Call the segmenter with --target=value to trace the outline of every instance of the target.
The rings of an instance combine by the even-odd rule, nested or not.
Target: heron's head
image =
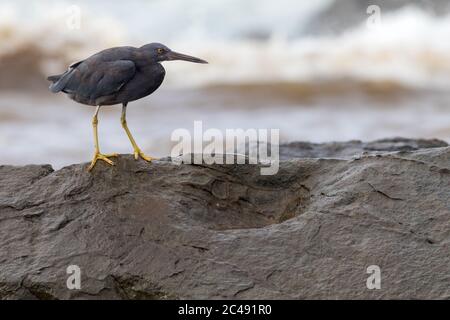
[[[204,60],[191,56],[173,51],[166,46],[162,44],[158,43],[152,43],[143,46],[142,48],[146,50],[151,56],[155,61],[159,62],[177,60],[182,60],[197,63],[207,64],[208,62]]]

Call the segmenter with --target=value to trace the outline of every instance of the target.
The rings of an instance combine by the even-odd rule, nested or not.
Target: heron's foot
[[[89,167],[88,166],[88,171],[91,171],[94,167],[96,164],[98,160],[100,160],[104,161],[110,165],[115,165],[113,161],[108,158],[112,157],[116,157],[119,155],[115,153],[113,154],[101,154],[97,152],[94,156]]]
[[[154,160],[158,159],[150,156],[145,155],[140,149],[135,149],[134,152],[134,156],[135,160],[138,160],[139,157],[148,162],[152,162],[150,161]]]

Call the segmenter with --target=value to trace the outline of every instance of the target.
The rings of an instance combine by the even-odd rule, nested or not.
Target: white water
[[[423,10],[410,6],[394,12],[384,12],[381,7],[381,26],[375,29],[368,29],[364,21],[338,36],[321,35],[312,37],[303,32],[303,26],[321,10],[330,4],[331,0],[309,1],[285,0],[217,0],[213,1],[199,0],[187,1],[181,0],[125,1],[98,1],[2,0],[0,4],[0,56],[27,46],[35,46],[45,54],[43,60],[38,62],[44,74],[59,72],[65,68],[68,60],[78,60],[106,47],[122,45],[139,45],[156,41],[166,43],[175,50],[197,55],[210,61],[208,68],[182,63],[167,63],[168,74],[167,85],[188,86],[218,83],[304,81],[320,79],[353,78],[359,80],[389,80],[411,86],[448,88],[450,75],[450,16],[436,17]],[[73,4],[80,9],[80,29],[69,29],[73,25]],[[190,74],[188,82],[185,77],[186,73]]]

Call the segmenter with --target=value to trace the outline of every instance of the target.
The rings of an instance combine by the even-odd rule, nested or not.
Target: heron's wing
[[[101,61],[95,60],[97,61],[85,61],[75,66],[70,73],[69,78],[62,91],[75,94],[90,100],[95,100],[102,97],[110,95],[116,92],[134,76],[136,72],[136,67],[133,61],[129,60]]]

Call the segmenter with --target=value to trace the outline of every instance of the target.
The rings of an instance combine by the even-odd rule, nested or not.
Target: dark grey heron
[[[53,93],[63,92],[76,102],[97,107],[92,120],[94,135],[95,151],[94,156],[88,170],[92,170],[98,160],[102,160],[111,165],[115,164],[108,158],[117,156],[117,154],[101,154],[98,139],[98,114],[101,106],[108,105],[122,104],[121,123],[134,149],[134,156],[136,160],[140,157],[148,162],[155,158],[145,155],[138,146],[127,126],[126,117],[126,110],[128,102],[140,99],[153,93],[161,84],[165,76],[165,70],[161,64],[162,61],[181,60],[197,63],[208,63],[201,59],[172,51],[164,45],[159,43],[151,43],[138,48],[128,46],[111,48],[99,52],[84,60],[71,64],[67,71],[62,74],[48,77],[51,82],[50,89]]]

